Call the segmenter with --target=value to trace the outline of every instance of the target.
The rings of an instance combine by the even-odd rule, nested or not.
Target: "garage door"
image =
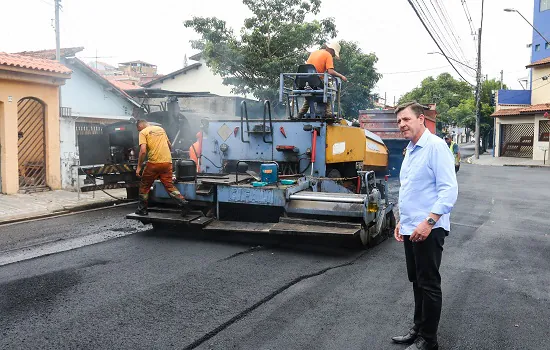
[[[500,156],[526,158],[533,158],[533,152],[534,128],[534,123],[526,123],[522,124],[505,124],[501,125],[501,131]]]

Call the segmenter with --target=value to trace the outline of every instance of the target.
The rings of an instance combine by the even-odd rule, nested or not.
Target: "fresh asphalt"
[[[134,234],[105,242],[0,267],[0,349],[375,349],[401,349],[405,346],[391,344],[390,337],[406,331],[410,325],[413,305],[411,287],[406,278],[402,244],[390,239],[366,251],[293,239],[269,239],[252,235],[228,235],[218,239],[156,231],[123,218],[131,207],[113,209],[0,227],[0,251],[19,249],[27,244],[19,236],[31,235],[37,244],[47,239],[48,234],[57,234],[58,240],[112,230],[127,231]],[[460,196],[452,216],[452,232],[445,242],[442,269],[444,303],[439,334],[440,349],[548,349],[548,320],[550,316],[550,233],[546,202],[550,196],[547,169],[487,167],[463,164],[459,173]]]

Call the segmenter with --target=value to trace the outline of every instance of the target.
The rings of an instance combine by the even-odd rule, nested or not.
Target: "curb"
[[[49,213],[19,218],[17,219],[9,219],[4,221],[0,221],[0,226],[34,220],[42,219],[64,215],[77,213],[91,210],[100,209],[115,205],[128,205],[133,204],[138,202],[136,201],[118,200],[110,200],[110,201],[91,203],[84,204],[69,208],[54,211]]]
[[[505,164],[502,166],[513,167],[521,167],[538,168],[550,168],[550,165],[521,165],[509,164]]]

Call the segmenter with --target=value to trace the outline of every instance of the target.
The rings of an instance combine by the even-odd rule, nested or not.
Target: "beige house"
[[[549,148],[550,122],[548,118],[550,114],[550,58],[546,58],[528,65],[532,70],[531,104],[498,104],[498,95],[496,111],[492,116],[496,118],[495,151],[495,156],[516,157],[530,158],[541,161],[550,157],[550,152]]]
[[[1,192],[7,194],[13,194],[19,191],[31,191],[50,188],[50,189],[61,189],[60,156],[59,92],[61,87],[71,76],[71,70],[55,61],[14,54],[0,53],[0,162]]]

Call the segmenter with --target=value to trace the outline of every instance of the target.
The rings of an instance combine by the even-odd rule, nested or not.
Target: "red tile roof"
[[[28,56],[45,59],[56,60],[56,49],[51,49],[49,50],[31,51],[25,51],[16,53],[16,54]],[[84,50],[84,47],[73,47],[69,48],[60,48],[60,57],[73,57],[75,54]]]
[[[41,71],[51,72],[56,73],[66,74],[68,75],[72,73],[70,69],[56,61],[45,59],[37,58],[21,55],[15,54],[11,54],[0,52],[0,65],[24,68]]]
[[[540,104],[528,106],[520,108],[506,109],[502,109],[496,112],[491,115],[493,117],[508,116],[531,115],[541,112],[546,112],[546,111],[550,112],[550,103],[545,104]]]
[[[530,68],[532,67],[539,66],[547,64],[550,64],[550,57],[548,57],[534,62],[529,65],[526,66],[526,68]]]
[[[521,113],[521,108],[514,108],[512,109],[501,109],[495,112],[491,115],[492,117],[509,116],[520,115]]]
[[[541,104],[533,105],[524,109],[522,109],[521,113],[536,112],[541,112],[550,111],[550,103],[545,103],[547,104]]]
[[[113,80],[109,79],[109,82],[113,85],[124,91],[128,90],[141,89],[142,87],[136,84],[136,85],[123,81]]]

